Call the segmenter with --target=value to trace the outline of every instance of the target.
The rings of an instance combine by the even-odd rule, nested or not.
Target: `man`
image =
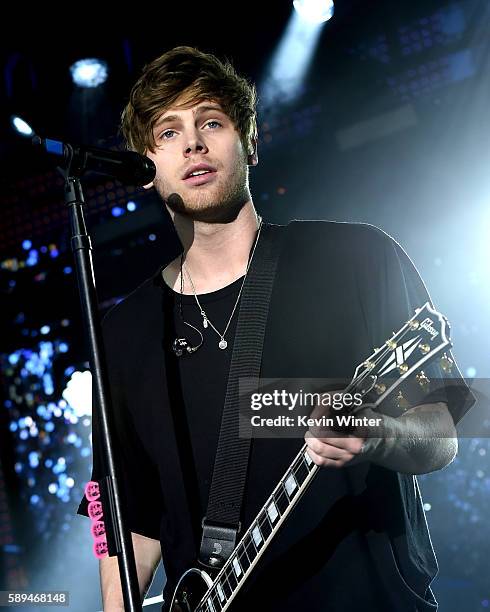
[[[167,577],[166,597],[197,554],[216,450],[241,292],[261,227],[248,186],[248,167],[258,164],[255,89],[228,65],[193,48],[177,47],[152,62],[134,86],[121,123],[129,147],[152,158],[157,169],[153,185],[172,216],[184,253],[172,261],[109,313],[103,324],[116,426],[116,437],[122,460],[129,525],[132,533],[141,594],[145,592],[162,555]],[[437,568],[426,526],[417,485],[412,475],[439,470],[450,463],[458,450],[454,423],[462,416],[463,404],[439,394],[394,416],[383,415],[383,434],[374,439],[355,431],[347,436],[306,437],[309,456],[324,468],[276,538],[230,610],[262,610],[396,611],[434,610],[437,606],[429,586]],[[404,251],[379,229],[361,224],[302,222],[284,228],[284,239],[270,305],[261,368],[262,377],[348,378],[355,367],[428,300],[425,288]],[[297,452],[302,440],[253,440],[243,512],[243,528],[247,528]],[[102,559],[100,565],[104,610],[123,610],[116,557]],[[196,350],[178,359],[174,339],[183,335]],[[94,480],[101,477],[97,424],[94,418]],[[380,533],[385,538],[378,552],[372,547],[368,535]],[[433,365],[431,375],[442,378],[441,371]],[[83,501],[78,512],[87,514]]]

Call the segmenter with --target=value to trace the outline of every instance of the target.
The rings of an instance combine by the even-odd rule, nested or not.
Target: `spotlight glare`
[[[93,58],[76,61],[70,68],[73,81],[77,86],[84,88],[94,88],[105,82],[108,74],[108,70],[106,62]]]
[[[73,412],[77,417],[90,416],[92,413],[92,379],[90,371],[79,372],[75,371],[68,382],[65,389],[62,393],[62,397],[66,400],[67,404],[72,408]],[[59,417],[62,411],[58,408],[53,411],[59,410]]]
[[[321,24],[329,20],[333,16],[334,10],[334,4],[333,0],[294,0],[293,4],[294,8],[301,17],[303,19],[311,23]]]
[[[15,130],[21,135],[26,137],[30,137],[34,135],[34,132],[28,123],[16,115],[11,118],[11,122]]]

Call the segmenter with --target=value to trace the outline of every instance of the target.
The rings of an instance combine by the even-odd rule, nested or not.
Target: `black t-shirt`
[[[160,540],[170,589],[183,571],[193,563],[200,541],[200,523],[206,504],[212,465],[215,454],[236,318],[227,333],[229,348],[222,352],[217,346],[218,336],[210,329],[205,330],[205,345],[187,359],[178,360],[169,349],[178,331],[196,345],[200,337],[175,317],[175,294],[164,285],[160,271],[115,308],[104,320],[104,334],[115,414],[115,428],[123,470],[123,480],[130,530]],[[298,610],[345,612],[356,610],[431,610],[436,608],[429,586],[437,570],[415,478],[365,463],[338,470],[322,469],[269,548],[231,609]],[[295,222],[284,228],[285,238],[272,295],[260,374],[264,377],[349,378],[355,367],[429,299],[423,283],[403,250],[383,232],[369,225],[321,222]],[[302,440],[253,440],[242,524],[247,528],[300,447]],[[234,302],[239,283],[202,297],[202,304],[216,328],[223,330]],[[449,409],[456,423],[471,405],[462,395],[448,396]],[[94,461],[93,480],[102,475],[97,420],[93,419]],[[185,319],[202,328],[202,322],[192,297],[184,297]],[[432,378],[446,376],[435,364],[429,371]],[[86,515],[86,504],[82,501],[78,512]]]
[[[205,330],[199,308],[193,295],[179,295],[169,288],[165,287],[167,302],[166,306],[173,315],[175,337],[185,337],[194,347],[200,343],[200,337],[198,333],[184,324],[183,320],[200,330],[204,339],[202,346],[192,355],[173,359],[169,356],[175,368],[175,375],[172,379],[175,384],[169,383],[170,395],[178,410],[183,410],[185,417],[181,422],[180,445],[188,444],[186,454],[193,459],[188,464],[188,476],[194,483],[189,492],[193,498],[192,506],[198,526],[206,513],[210,483],[218,441],[232,351],[237,321],[237,310],[232,318],[225,337],[229,345],[223,351],[218,345],[220,338],[209,324]],[[217,291],[199,296],[199,302],[212,323],[220,333],[224,332],[243,282],[243,276],[230,285]],[[182,305],[182,317],[180,310],[180,301]]]

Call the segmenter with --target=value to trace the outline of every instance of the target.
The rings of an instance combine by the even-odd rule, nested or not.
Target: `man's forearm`
[[[159,562],[161,558],[160,543],[156,540],[132,533],[132,539],[138,579],[141,601],[144,597],[150,585]],[[119,573],[118,558],[114,556],[101,558],[99,567],[103,607],[104,612],[124,612],[124,607],[122,591]]]
[[[453,460],[457,452],[458,446],[454,424],[445,404],[440,403],[417,406],[408,410],[405,414],[397,418],[383,416],[383,436],[379,438],[367,438],[365,448],[366,457],[374,463],[395,471],[412,474],[419,474],[428,473],[443,468]]]

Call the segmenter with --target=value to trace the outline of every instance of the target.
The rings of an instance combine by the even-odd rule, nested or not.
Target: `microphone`
[[[44,149],[48,154],[58,156],[61,160],[60,166],[66,170],[69,165],[79,176],[85,170],[108,175],[126,184],[138,186],[142,186],[152,182],[156,173],[156,167],[152,160],[145,156],[133,151],[117,151],[89,146],[69,144],[54,140],[40,137],[36,135],[32,140],[33,145]]]

